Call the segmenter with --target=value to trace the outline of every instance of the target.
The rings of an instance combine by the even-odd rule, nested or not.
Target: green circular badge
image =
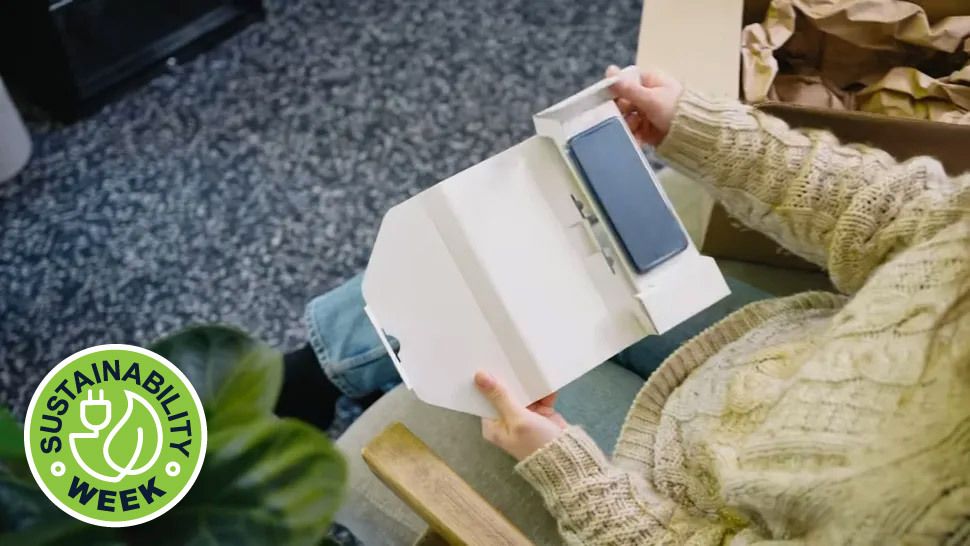
[[[37,483],[51,501],[66,513],[84,522],[105,527],[125,527],[147,522],[170,510],[189,490],[199,474],[205,454],[207,437],[206,423],[200,399],[183,373],[160,355],[136,346],[113,344],[93,347],[76,353],[59,363],[43,380],[31,399],[25,422],[25,448],[30,468]]]

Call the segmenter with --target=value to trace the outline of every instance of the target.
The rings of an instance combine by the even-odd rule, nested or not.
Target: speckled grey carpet
[[[364,267],[382,213],[392,204],[527,137],[532,131],[531,114],[597,79],[606,63],[632,63],[640,9],[638,0],[500,1],[270,0],[269,18],[184,66],[178,66],[90,118],[69,127],[34,122],[35,155],[26,172],[0,189],[0,402],[22,412],[40,378],[63,357],[90,345],[111,342],[143,344],[189,323],[212,320],[237,324],[281,348],[293,348],[306,340],[301,311],[308,299],[342,281]]]

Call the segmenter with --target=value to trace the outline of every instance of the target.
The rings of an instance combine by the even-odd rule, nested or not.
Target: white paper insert
[[[475,370],[484,369],[506,383],[514,398],[525,405],[559,389],[613,355],[647,335],[665,331],[726,296],[729,291],[713,260],[700,255],[693,246],[645,274],[636,275],[602,219],[593,226],[578,211],[577,202],[591,218],[601,214],[565,156],[565,144],[571,136],[618,113],[607,87],[616,79],[603,81],[535,116],[537,135],[438,184],[389,210],[382,223],[362,285],[367,311],[381,335],[392,335],[400,341],[400,352],[392,357],[407,385],[426,403],[484,416],[493,416],[492,407],[475,391],[472,379]]]

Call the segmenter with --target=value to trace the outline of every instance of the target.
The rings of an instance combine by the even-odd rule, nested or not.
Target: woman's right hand
[[[554,409],[556,394],[552,394],[526,407],[520,406],[513,401],[505,387],[493,377],[485,372],[479,371],[475,376],[475,383],[480,392],[489,400],[498,413],[498,419],[482,419],[482,434],[487,441],[499,447],[520,461],[555,439],[567,428],[568,424]]]
[[[683,92],[683,86],[679,81],[656,70],[641,70],[639,81],[632,79],[622,79],[610,88],[616,96],[616,102],[630,129],[641,145],[646,144],[656,147],[661,143],[669,131],[672,123],[680,96]],[[608,78],[617,74],[621,71],[617,66],[610,66],[605,73]]]

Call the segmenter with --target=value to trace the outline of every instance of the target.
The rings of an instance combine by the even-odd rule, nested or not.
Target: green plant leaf
[[[235,328],[219,325],[193,326],[156,342],[149,348],[167,358],[186,375],[202,399],[210,433],[268,415],[273,411],[282,383],[282,357],[279,352]]]
[[[5,464],[0,466],[0,530],[8,532],[30,527],[50,511],[49,509],[54,507],[38,488],[33,480],[13,472],[10,467]]]
[[[72,546],[82,544],[86,546],[126,546],[121,532],[116,529],[96,527],[74,519],[63,519],[59,521],[54,521],[19,532],[5,533],[0,532],[0,544],[7,546]]]
[[[333,515],[340,503],[346,479],[346,467],[343,458],[327,437],[309,425],[295,420],[266,417],[259,420],[226,429],[210,435],[208,454],[201,474],[189,494],[173,510],[154,521],[133,529],[141,537],[154,544],[188,544],[192,545],[231,544],[240,546],[270,544],[317,545],[326,534]]]
[[[59,512],[42,524],[37,524],[29,528],[18,531],[6,533],[0,531],[0,544],[7,546],[72,546],[80,544],[88,546],[126,546],[122,534],[118,529],[97,527],[69,517]]]
[[[12,543],[13,532],[30,527],[43,520],[42,516],[48,514],[53,506],[38,488],[26,468],[27,464],[23,444],[23,430],[18,420],[4,407],[0,407],[0,544]]]
[[[0,544],[7,546],[48,546],[74,544],[88,544],[101,546],[121,544],[120,535],[117,529],[109,529],[92,526],[68,516],[55,507],[39,489],[30,475],[22,476],[10,471],[5,465],[0,465]]]
[[[0,405],[0,460],[25,460],[23,429],[20,421],[6,408]]]
[[[0,407],[0,539],[7,539],[3,532],[8,532],[24,522],[29,523],[29,515],[47,507],[44,503],[50,504],[38,489],[30,474],[24,449],[23,430],[19,421],[6,407]],[[7,544],[7,540],[0,540],[0,544]]]
[[[65,544],[86,544],[102,546],[122,544],[118,530],[95,527],[72,518],[62,512],[41,492],[29,471],[23,446],[23,430],[18,420],[4,408],[0,408],[0,484],[0,544],[7,546],[51,546]]]

